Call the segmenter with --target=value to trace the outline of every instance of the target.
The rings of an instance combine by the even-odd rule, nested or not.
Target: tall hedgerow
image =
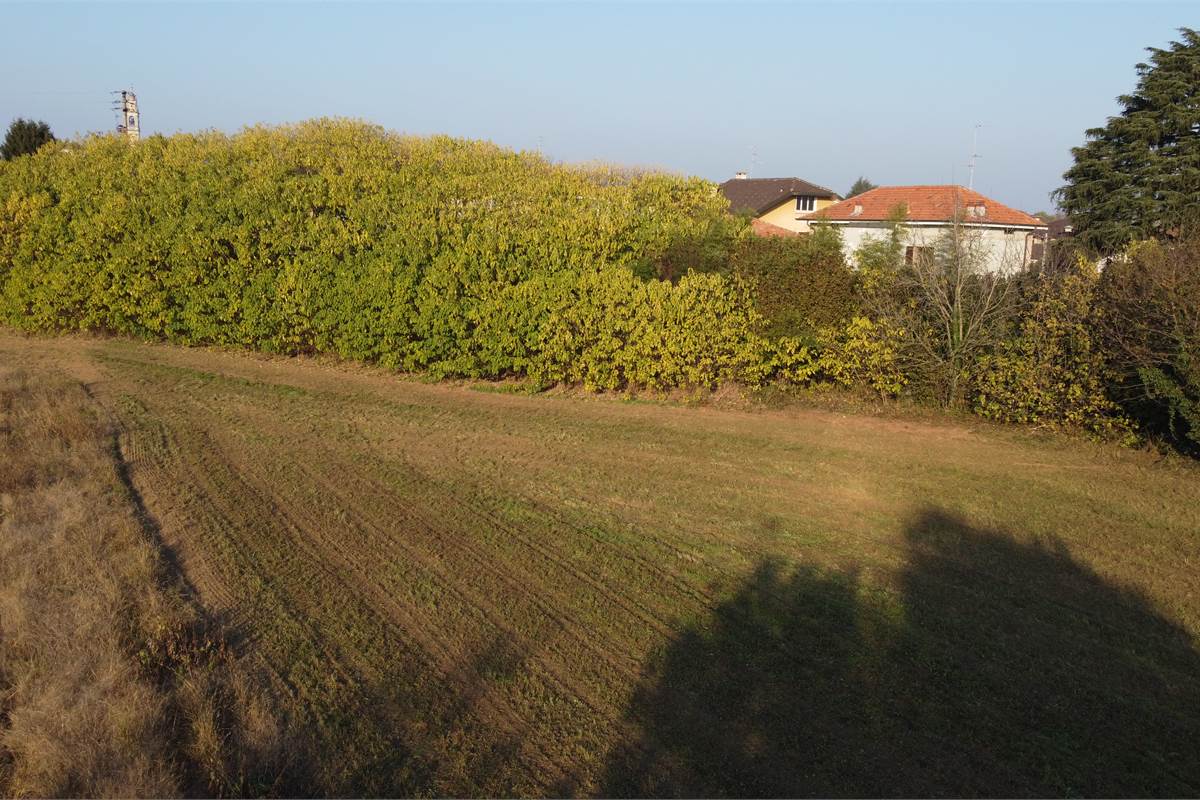
[[[548,378],[609,389],[630,384],[660,389],[675,386],[713,386],[724,380],[742,380],[761,360],[762,340],[756,335],[759,319],[744,284],[715,275],[687,274],[677,286],[657,281],[642,283],[620,271],[602,270],[582,275],[548,327],[551,337],[546,346]]]
[[[1108,263],[1096,287],[1097,305],[1102,313],[1096,334],[1114,376],[1109,391],[1122,408],[1146,432],[1184,452],[1200,456],[1200,233],[1188,229],[1179,240],[1167,243],[1152,240],[1135,243],[1124,254]]]
[[[552,165],[535,154],[515,153],[481,141],[397,136],[369,124],[342,120],[319,120],[292,126],[251,128],[232,136],[214,132],[150,138],[135,144],[108,135],[54,145],[0,168],[0,321],[27,329],[108,331],[190,344],[236,345],[283,353],[323,352],[439,374],[489,377],[528,373],[614,385],[614,381],[660,386],[683,381],[707,382],[745,359],[755,318],[745,291],[719,275],[673,283],[631,280],[681,242],[723,238],[740,223],[729,219],[725,201],[707,181],[657,173]],[[562,369],[566,296],[596,294],[596,281],[635,307],[636,326],[621,339],[615,362]],[[682,325],[684,339],[645,320]],[[664,357],[666,366],[641,360]]]
[[[858,275],[845,263],[841,235],[834,227],[817,225],[810,234],[797,237],[748,237],[736,243],[729,255],[730,271],[743,279],[753,288],[758,309],[765,318],[764,334],[773,337],[797,337],[811,344],[821,329],[843,325],[863,308],[858,293]]]
[[[1029,296],[1019,315],[1015,334],[999,344],[994,352],[983,356],[975,368],[975,413],[1000,421],[1038,425],[1083,428],[1099,434],[1130,436],[1130,426],[1105,390],[1111,378],[1097,334],[1103,311],[1096,306],[1096,293],[1099,274],[1096,265],[1079,254],[1062,269],[1029,276]]]

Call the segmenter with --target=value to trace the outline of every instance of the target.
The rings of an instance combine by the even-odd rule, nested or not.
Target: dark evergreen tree
[[[4,141],[0,148],[0,156],[5,160],[10,160],[22,155],[32,154],[43,145],[55,139],[48,124],[44,122],[18,118],[11,123]]]
[[[1149,48],[1150,62],[1136,65],[1139,78],[1135,92],[1118,98],[1123,110],[1103,127],[1087,130],[1087,143],[1072,150],[1076,162],[1064,175],[1067,184],[1056,192],[1061,207],[1072,219],[1076,234],[1085,244],[1103,252],[1112,252],[1132,239],[1171,236],[1200,212],[1200,32],[1182,27],[1181,39],[1165,49]]]
[[[845,196],[847,199],[879,187],[863,176],[859,176]]]

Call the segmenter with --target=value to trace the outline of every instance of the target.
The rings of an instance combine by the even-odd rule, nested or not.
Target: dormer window
[[[967,213],[969,217],[981,218],[986,216],[986,206],[982,203],[972,203],[967,206]]]
[[[796,211],[801,212],[812,212],[815,208],[816,196],[796,196]]]

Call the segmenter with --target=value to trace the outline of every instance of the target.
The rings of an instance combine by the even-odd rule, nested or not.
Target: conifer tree
[[[1062,209],[1072,218],[1076,234],[1085,244],[1105,253],[1115,251],[1133,239],[1171,236],[1200,212],[1200,32],[1182,27],[1180,41],[1172,42],[1167,49],[1149,48],[1150,62],[1136,65],[1139,78],[1134,93],[1117,98],[1123,110],[1103,127],[1087,130],[1087,143],[1072,150],[1076,162],[1064,175],[1067,184],[1056,192]]]
[[[848,192],[844,197],[848,199],[876,188],[879,188],[864,176],[860,176],[854,183]]]
[[[55,139],[48,124],[44,122],[29,120],[18,118],[11,123],[4,141],[0,148],[0,159],[9,160],[21,155],[32,154],[43,145]]]

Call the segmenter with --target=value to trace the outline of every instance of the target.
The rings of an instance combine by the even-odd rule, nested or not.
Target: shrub
[[[752,244],[760,239],[751,233],[750,224],[752,217],[744,214],[736,215],[730,214],[695,229],[680,231],[666,246],[661,253],[649,257],[635,269],[643,278],[656,277],[660,279],[676,282],[689,271],[708,273],[730,274],[734,254],[744,247]]]
[[[592,389],[614,389],[637,386],[659,389],[681,386],[710,387],[727,380],[755,379],[755,368],[762,360],[763,342],[757,334],[758,319],[745,286],[718,276],[689,273],[676,285],[661,281],[642,282],[628,271],[609,267],[581,272],[575,281],[559,284],[545,294],[554,306],[542,327],[537,357],[531,364],[529,374],[542,383],[564,382],[581,383]]]
[[[1105,392],[1107,375],[1101,350],[1095,340],[1096,314],[1094,304],[1098,273],[1094,264],[1079,256],[1063,273],[1033,276],[1029,304],[1020,316],[1016,336],[1000,344],[995,353],[982,356],[977,369],[974,406],[977,414],[1002,422],[1078,427],[1104,434],[1130,434],[1129,424]]]
[[[847,388],[868,390],[885,397],[899,395],[908,380],[901,370],[896,349],[900,334],[887,323],[875,322],[863,316],[855,316],[842,326],[822,328],[810,343],[791,336],[763,342],[758,366],[747,372],[752,382],[804,386],[837,385]]]
[[[846,387],[865,386],[882,396],[898,396],[909,379],[900,368],[898,350],[903,333],[887,321],[876,322],[866,317],[856,316],[844,327],[823,329],[818,338],[821,352],[818,362],[819,374],[827,380]]]
[[[1108,362],[1116,376],[1113,393],[1127,414],[1147,431],[1186,451],[1200,454],[1200,235],[1194,230],[1175,243],[1145,242],[1131,247],[1124,257],[1113,259],[1104,270],[1097,287],[1098,305],[1103,312],[1099,319],[1099,334]]]
[[[795,337],[781,337],[774,340],[768,340],[764,343],[762,360],[753,375],[752,383],[775,382],[790,385],[805,385],[818,380],[820,370],[818,350]]]
[[[828,226],[818,226],[811,234],[799,237],[749,237],[739,242],[730,255],[730,269],[753,288],[758,309],[765,319],[764,334],[771,338],[795,337],[812,342],[820,329],[843,324],[860,309],[856,275],[844,262],[840,232]]]

